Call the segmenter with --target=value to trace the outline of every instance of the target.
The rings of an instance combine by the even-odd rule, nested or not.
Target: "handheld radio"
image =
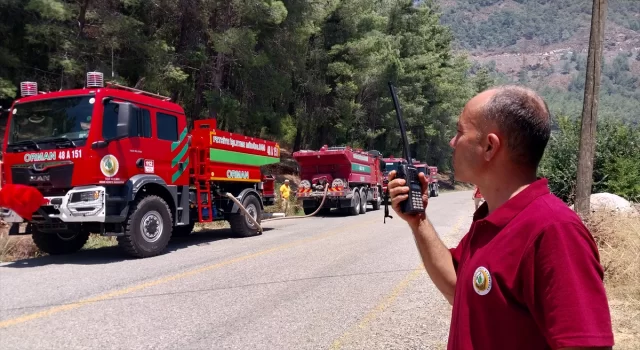
[[[424,212],[424,207],[422,197],[422,191],[417,169],[413,164],[411,155],[409,149],[408,141],[397,96],[395,88],[390,81],[388,84],[391,92],[401,133],[403,144],[404,155],[407,161],[407,164],[400,164],[396,173],[396,178],[400,178],[405,180],[406,184],[409,188],[408,199],[400,203],[400,208],[403,214],[415,214]]]

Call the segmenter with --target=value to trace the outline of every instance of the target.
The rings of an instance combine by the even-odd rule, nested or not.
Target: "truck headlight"
[[[81,192],[73,193],[70,202],[76,203],[79,202],[91,202],[95,201],[100,200],[102,193],[101,191],[85,191]]]

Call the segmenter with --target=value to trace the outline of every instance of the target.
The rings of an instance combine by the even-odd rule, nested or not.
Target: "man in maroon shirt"
[[[414,234],[425,267],[432,281],[453,307],[448,349],[571,349],[594,348],[609,349],[614,345],[609,308],[603,284],[603,269],[599,262],[599,254],[593,238],[578,216],[549,191],[546,179],[537,178],[537,168],[550,136],[550,115],[546,104],[535,92],[521,87],[505,86],[480,93],[468,102],[458,120],[457,133],[451,142],[456,180],[475,184],[481,189],[485,202],[476,211],[469,231],[455,248],[449,250],[440,239],[425,213],[416,216],[402,215],[398,204],[407,198],[408,187],[403,179],[395,179],[395,171],[389,174],[389,189],[393,208],[399,217],[407,221]],[[420,173],[425,208],[428,202],[427,179]]]

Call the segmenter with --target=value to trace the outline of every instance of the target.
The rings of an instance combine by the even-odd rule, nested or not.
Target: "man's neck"
[[[479,188],[488,206],[488,213],[491,213],[522,191],[537,179],[535,174],[520,174],[516,172],[508,173],[508,172],[503,175],[497,176],[482,184]]]

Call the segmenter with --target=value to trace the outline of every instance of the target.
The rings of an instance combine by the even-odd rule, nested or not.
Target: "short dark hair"
[[[511,153],[514,162],[536,170],[542,158],[551,133],[551,116],[546,102],[533,90],[518,85],[506,85],[493,88],[495,93],[486,104],[481,112],[484,120],[490,122],[494,122],[500,131],[506,136],[507,146]]]

